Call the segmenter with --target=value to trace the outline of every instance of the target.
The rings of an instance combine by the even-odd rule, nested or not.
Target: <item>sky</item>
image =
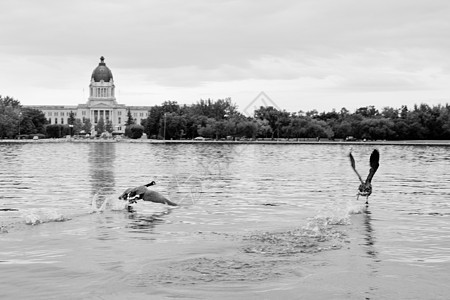
[[[450,2],[446,0],[221,0],[74,0],[0,0],[0,95],[13,97],[25,105],[75,105],[87,102],[91,74],[103,55],[114,76],[117,102],[126,105],[159,105],[168,100],[176,101],[180,104],[192,104],[201,99],[222,99],[230,97],[242,113],[260,105],[271,105],[290,112],[324,111],[339,110],[344,107],[351,111],[358,108],[372,105],[381,110],[384,106],[397,108],[423,103],[434,105],[450,103]]]

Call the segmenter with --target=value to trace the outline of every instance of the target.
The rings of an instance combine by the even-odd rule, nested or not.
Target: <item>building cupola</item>
[[[104,61],[106,59],[101,55],[99,65],[93,70],[89,87],[90,89],[89,98],[88,100],[91,106],[95,103],[114,104],[116,100],[115,95],[115,87],[113,78],[111,70],[107,67]]]
[[[92,73],[91,79],[95,81],[95,82],[99,82],[102,80],[105,82],[111,82],[109,81],[113,78],[111,70],[107,67],[104,61],[105,60],[103,56],[101,56],[99,65],[96,67]]]

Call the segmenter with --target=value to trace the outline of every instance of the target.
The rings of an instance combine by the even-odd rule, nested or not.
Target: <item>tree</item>
[[[3,138],[7,137],[8,138],[12,138],[19,134],[20,129],[21,111],[21,106],[19,101],[9,96],[3,97],[0,94],[0,137]]]
[[[278,128],[279,123],[278,121],[280,116],[280,112],[275,108],[273,106],[269,106],[265,107],[261,106],[259,109],[255,110],[254,115],[255,113],[255,118],[262,120],[267,120],[269,125],[271,129],[272,134],[271,138],[273,139],[274,137],[274,133],[279,133]]]
[[[184,117],[179,115],[175,113],[167,113],[164,118],[160,119],[160,124],[159,126],[160,130],[159,135],[164,137],[164,135],[166,139],[180,139],[182,133],[186,132],[186,122]]]
[[[112,120],[108,120],[105,125],[105,131],[110,132],[108,133],[112,133],[113,131],[113,125],[111,121]]]
[[[377,140],[382,139],[382,140],[386,139],[393,138],[395,132],[393,131],[394,125],[394,121],[384,118],[378,118],[376,119],[366,119],[361,122],[361,129],[363,133],[361,138],[366,139]]]
[[[47,137],[52,138],[60,138],[66,135],[69,135],[70,131],[70,129],[68,125],[55,124],[51,124],[46,126],[46,133]]]
[[[72,112],[74,111],[70,111],[68,120],[68,124],[70,125],[74,125],[75,121],[75,113]]]
[[[95,129],[97,132],[97,134],[100,134],[104,132],[105,130],[105,123],[103,119],[103,117],[100,117],[97,123],[97,125]]]
[[[20,101],[8,96],[2,97],[0,94],[0,99],[1,105],[7,107],[5,106],[10,106],[13,108],[21,108],[22,106],[20,102]]]
[[[75,135],[79,135],[81,131],[82,129],[83,131],[83,124],[81,120],[77,118],[78,119],[75,119],[73,126],[73,134]]]
[[[145,132],[149,138],[153,136],[157,137],[159,133],[160,129],[160,121],[164,113],[163,107],[155,105],[150,111],[147,118],[146,123],[144,127]]]
[[[90,134],[92,130],[92,124],[89,118],[83,118],[83,124],[82,129],[86,134]]]
[[[137,139],[142,137],[144,131],[144,127],[140,125],[135,124],[131,124],[133,125],[126,126],[125,131],[125,136],[126,136],[132,139]]]
[[[128,109],[127,118],[127,120],[125,124],[127,126],[135,124],[135,122],[132,116],[130,109]]]
[[[35,134],[39,133],[44,134],[45,132],[45,126],[48,122],[43,112],[40,110],[26,107],[21,110],[20,126],[21,130],[21,134]]]

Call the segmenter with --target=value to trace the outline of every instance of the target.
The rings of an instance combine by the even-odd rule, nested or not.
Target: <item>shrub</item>
[[[144,127],[140,125],[133,124],[131,125],[126,126],[125,131],[125,136],[126,136],[132,139],[138,139],[142,137],[144,131]]]

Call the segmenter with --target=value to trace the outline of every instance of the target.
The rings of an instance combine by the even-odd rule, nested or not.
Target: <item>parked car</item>
[[[345,140],[348,141],[356,141],[357,139],[355,137],[351,136],[347,136]]]

